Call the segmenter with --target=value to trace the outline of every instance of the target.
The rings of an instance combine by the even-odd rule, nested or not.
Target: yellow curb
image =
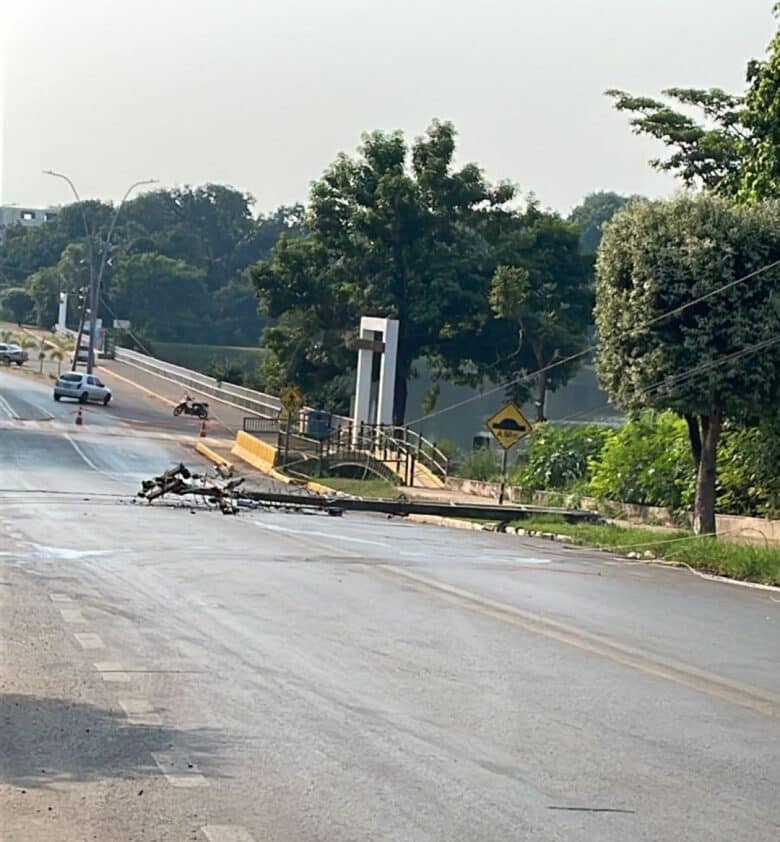
[[[253,467],[262,473],[278,481],[289,485],[293,480],[276,470],[271,463],[256,454],[235,443],[231,452],[240,459]]]
[[[336,496],[338,492],[334,489],[314,481],[308,481],[304,484],[306,488],[315,493],[322,494],[328,496]]]
[[[203,442],[197,442],[194,449],[209,460],[231,471],[233,470],[233,464],[225,459]]]

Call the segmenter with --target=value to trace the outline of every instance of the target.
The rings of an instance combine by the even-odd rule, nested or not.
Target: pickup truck
[[[7,365],[15,362],[19,367],[28,360],[28,353],[18,345],[13,343],[0,343],[0,363]]]

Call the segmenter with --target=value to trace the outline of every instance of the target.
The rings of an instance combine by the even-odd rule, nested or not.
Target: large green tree
[[[22,325],[23,322],[27,320],[33,309],[34,303],[31,297],[24,288],[18,287],[10,287],[4,291],[0,299],[0,303],[4,309],[18,325]]]
[[[477,165],[454,166],[455,130],[450,123],[436,121],[409,147],[400,132],[365,134],[355,157],[341,155],[312,187],[305,225],[309,235],[296,241],[282,240],[271,261],[256,266],[251,272],[266,313],[282,321],[264,336],[273,356],[268,365],[277,367],[280,377],[300,384],[310,400],[322,400],[324,389],[342,410],[348,405],[347,378],[343,377],[345,364],[352,368],[355,362],[347,350],[355,335],[361,314],[399,319],[399,334],[394,419],[397,424],[404,420],[408,382],[416,359],[445,350],[449,360],[468,353],[464,339],[475,334],[485,317],[488,287],[487,246],[478,229],[479,218],[503,207],[515,193],[509,185],[489,186]],[[338,397],[331,393],[334,378],[340,385]]]
[[[159,255],[147,254],[121,256],[117,260],[112,274],[110,292],[114,310],[119,318],[130,318],[135,330],[146,336],[168,341],[183,340],[198,341],[201,337],[208,298],[204,272],[184,262]]]
[[[728,93],[718,88],[704,89],[674,87],[663,91],[669,102],[614,89],[606,92],[615,100],[616,109],[634,114],[630,122],[636,133],[649,135],[663,142],[669,149],[669,156],[651,161],[656,168],[676,174],[687,186],[702,185],[713,192],[746,201],[780,197],[780,32],[776,32],[768,47],[766,59],[749,61],[746,77],[747,87],[742,95]],[[689,114],[692,108],[700,113],[699,120]],[[774,6],[775,16],[780,15],[780,3]]]
[[[618,213],[606,228],[597,260],[596,319],[599,335],[598,374],[603,385],[615,403],[631,411],[643,408],[672,409],[686,419],[697,470],[694,524],[698,533],[713,533],[717,451],[722,426],[726,419],[754,420],[775,411],[780,397],[780,267],[772,265],[780,256],[780,208],[776,203],[734,205],[723,199],[704,195],[660,202],[634,202]]]
[[[580,230],[580,245],[582,254],[595,257],[601,240],[603,227],[614,215],[621,208],[629,201],[639,197],[633,196],[627,197],[611,191],[600,191],[587,195],[580,205],[574,208],[568,216],[568,220],[578,226]]]
[[[593,303],[589,261],[580,254],[578,227],[554,214],[540,211],[533,202],[525,214],[516,218],[514,227],[492,249],[500,263],[493,275],[490,288],[490,303],[494,314],[512,328],[499,333],[505,337],[513,336],[514,341],[496,361],[481,369],[494,380],[513,380],[512,396],[522,402],[528,397],[531,387],[535,388],[536,421],[544,421],[547,392],[565,384],[581,366],[583,358],[577,355],[586,348]],[[492,324],[487,323],[485,333],[491,333]]]

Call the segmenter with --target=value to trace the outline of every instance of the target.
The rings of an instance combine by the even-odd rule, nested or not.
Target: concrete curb
[[[487,524],[436,515],[418,514],[409,514],[406,519],[414,522],[447,527],[470,531],[492,531],[493,524]]]
[[[234,464],[225,459],[203,442],[197,442],[195,445],[195,450],[210,461],[220,466],[232,471]]]
[[[575,544],[569,535],[529,530],[519,527],[507,527],[504,534],[568,544],[571,548],[610,555],[623,561],[628,565],[639,564],[670,568],[678,570],[685,570],[698,577],[712,582],[765,591],[772,593],[780,593],[780,587],[761,583],[739,580],[700,571],[686,563],[658,558],[638,558],[605,548],[579,544]],[[407,516],[408,521],[472,531],[497,531],[495,523],[476,523],[453,518],[431,515],[412,515]]]

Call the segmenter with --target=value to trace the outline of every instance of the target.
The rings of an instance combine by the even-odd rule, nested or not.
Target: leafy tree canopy
[[[613,215],[629,201],[640,197],[634,196],[628,197],[609,191],[602,191],[588,194],[579,206],[574,208],[569,215],[568,220],[578,226],[580,230],[580,246],[582,254],[592,256],[596,254],[601,240],[603,226],[611,219]]]
[[[651,161],[656,168],[674,173],[688,186],[700,184],[713,192],[747,201],[780,197],[780,32],[776,32],[768,47],[766,60],[750,60],[746,74],[747,90],[741,95],[730,94],[718,88],[704,89],[673,87],[662,92],[671,103],[614,89],[606,92],[615,100],[616,109],[634,114],[630,122],[636,133],[647,134],[663,142],[670,150],[668,158]],[[689,115],[690,109],[700,112],[700,120]],[[774,7],[775,16],[780,15],[780,3]]]
[[[207,185],[146,192],[124,204],[113,239],[110,260],[104,274],[103,317],[117,316],[162,332],[173,341],[198,340],[202,342],[256,344],[263,324],[249,282],[242,277],[246,267],[267,255],[282,232],[294,237],[301,229],[302,207],[281,208],[266,216],[252,216],[252,197],[224,185]],[[90,200],[63,207],[55,219],[35,228],[9,227],[0,246],[0,286],[23,283],[34,300],[34,315],[39,325],[50,327],[56,317],[58,291],[73,293],[90,282],[90,262],[95,268],[115,210],[110,204]],[[208,290],[214,294],[203,304],[201,324],[192,323],[190,308],[184,298],[169,300],[169,307],[150,322],[143,313],[124,308],[139,305],[139,299],[133,297],[115,301],[111,298],[121,284],[112,282],[112,272],[129,255],[155,255],[183,263],[201,273]]]
[[[706,195],[695,198],[685,197],[666,202],[634,202],[619,212],[607,227],[597,260],[596,315],[600,347],[597,372],[611,398],[626,409],[671,409],[686,418],[699,471],[695,509],[700,530],[714,532],[715,459],[719,434],[724,419],[751,419],[773,412],[780,397],[780,310],[777,303],[780,267],[767,268],[780,258],[780,208],[773,203],[738,206]],[[730,281],[736,282],[711,296]]]
[[[504,184],[490,186],[476,164],[454,167],[455,131],[451,123],[433,121],[425,135],[409,146],[400,132],[365,134],[355,158],[342,154],[312,187],[305,225],[309,236],[294,241],[284,237],[275,250],[272,260],[257,265],[251,273],[267,314],[282,318],[278,326],[264,335],[267,346],[274,352],[268,366],[276,368],[278,376],[303,388],[310,400],[323,400],[326,391],[342,410],[348,401],[348,386],[342,376],[347,359],[353,368],[354,353],[347,350],[355,337],[360,316],[368,314],[399,319],[399,347],[395,403],[396,421],[404,419],[407,383],[415,358],[441,352],[451,360],[466,354],[461,341],[478,330],[485,319],[489,271],[488,245],[479,230],[480,218],[501,210],[514,195],[514,188]],[[334,379],[341,385],[333,395]]]

